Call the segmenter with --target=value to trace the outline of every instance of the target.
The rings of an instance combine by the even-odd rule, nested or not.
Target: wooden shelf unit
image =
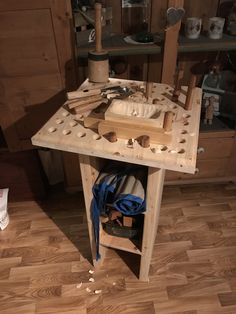
[[[207,36],[201,35],[199,39],[193,39],[195,40],[188,39],[181,35],[179,37],[178,53],[196,52],[220,51],[236,50],[236,43],[235,36],[231,36],[224,34],[222,38],[217,40],[209,39]],[[127,44],[124,40],[125,35],[115,35],[103,41],[103,47],[109,51],[110,56],[147,55],[152,55],[161,54],[163,51],[163,43],[153,44],[147,44],[137,45]],[[88,52],[95,44],[90,44],[85,46],[77,47],[77,53],[80,58],[87,58]]]

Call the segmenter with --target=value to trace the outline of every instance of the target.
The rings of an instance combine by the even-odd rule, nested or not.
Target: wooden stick
[[[102,52],[102,42],[101,44],[102,32],[101,15],[102,5],[99,3],[95,3],[95,35],[96,49],[95,47],[96,52]]]
[[[90,96],[82,98],[76,101],[71,101],[73,102],[66,103],[69,109],[72,109],[79,106],[88,104],[93,103],[98,101],[102,101],[104,98],[100,95],[93,95],[95,96]]]
[[[101,93],[101,89],[90,89],[92,90],[84,89],[86,90],[81,90],[70,92],[67,93],[67,99],[69,100],[73,100],[79,98],[91,96],[98,95],[102,94]]]
[[[184,109],[187,110],[191,110],[192,108],[192,99],[193,91],[196,85],[196,79],[197,79],[196,75],[194,75],[192,74],[190,78],[190,82],[188,88],[186,99],[185,105]]]
[[[92,103],[79,106],[78,106],[74,108],[73,109],[76,114],[83,113],[88,111],[92,111],[90,110],[95,109],[103,103],[101,101],[97,101]]]
[[[172,126],[174,115],[175,114],[171,111],[167,111],[169,112],[165,112],[164,120],[164,124],[163,127],[167,132],[172,130]]]
[[[153,83],[151,82],[146,82],[146,97],[147,99],[151,97],[152,97],[152,93]]]

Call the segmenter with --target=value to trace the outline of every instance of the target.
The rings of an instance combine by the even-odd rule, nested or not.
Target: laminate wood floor
[[[82,194],[74,195],[54,194],[46,201],[40,203],[32,202],[9,203],[10,224],[5,231],[0,232],[0,314],[50,314],[54,313],[81,314],[168,314],[236,314],[236,186],[232,184],[226,185],[218,184],[216,185],[204,185],[172,187],[165,187],[163,198],[160,222],[151,265],[149,283],[139,282],[135,275],[138,265],[137,256],[109,250],[103,266],[90,275],[89,271],[92,267],[87,259],[89,255],[85,212]],[[94,283],[88,280],[94,278]]]

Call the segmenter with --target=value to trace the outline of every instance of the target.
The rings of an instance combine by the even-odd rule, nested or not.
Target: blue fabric
[[[99,251],[99,239],[100,217],[101,214],[106,214],[106,205],[108,202],[117,210],[126,215],[136,215],[145,211],[145,200],[137,196],[130,194],[120,194],[117,196],[115,196],[115,192],[119,186],[119,184],[125,172],[124,171],[120,173],[115,173],[103,176],[99,176],[93,188],[92,214],[92,219],[93,223],[95,240],[96,244],[96,261],[101,257]]]

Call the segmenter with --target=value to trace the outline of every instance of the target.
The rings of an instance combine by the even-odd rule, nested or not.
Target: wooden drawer
[[[202,178],[210,178],[223,177],[225,174],[226,167],[229,159],[225,158],[226,159],[217,159],[201,160],[197,161],[196,172],[195,174],[180,173],[173,171],[166,171],[166,178],[165,176],[166,181],[187,180],[192,180]]]
[[[234,139],[233,137],[227,137],[223,138],[201,138],[199,139],[198,150],[198,154],[197,158],[198,160],[207,159],[228,158],[231,154],[232,148],[233,147]]]

